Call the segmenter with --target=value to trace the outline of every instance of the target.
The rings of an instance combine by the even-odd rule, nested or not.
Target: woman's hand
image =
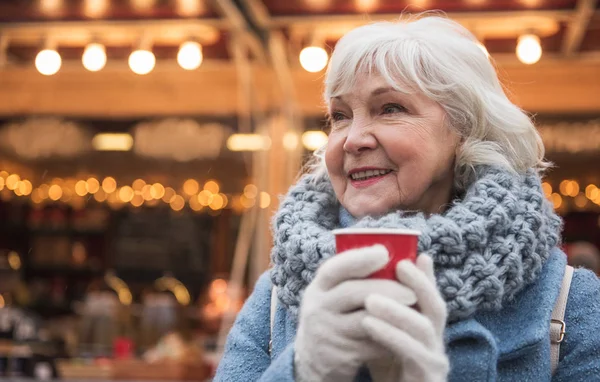
[[[362,323],[367,315],[364,306],[367,296],[375,293],[392,301],[396,304],[410,305],[416,303],[416,294],[408,288],[395,281],[387,280],[363,279],[370,274],[384,267],[389,260],[388,252],[382,245],[352,250],[336,255],[325,262],[317,272],[315,278],[305,290],[299,315],[299,325],[295,345],[295,371],[296,379],[301,382],[338,381],[352,381],[356,375],[359,368],[369,360],[388,355],[386,350],[371,341]]]
[[[446,305],[436,287],[432,258],[422,255],[417,257],[416,266],[408,261],[399,262],[396,269],[397,279],[416,293],[419,311],[405,304],[399,303],[385,296],[374,294],[367,297],[365,305],[368,314],[361,323],[371,339],[392,353],[394,360],[385,362],[379,361],[369,363],[369,368],[376,382],[400,381],[422,381],[435,382],[446,381],[449,368],[449,361],[445,353],[443,336],[447,315]]]

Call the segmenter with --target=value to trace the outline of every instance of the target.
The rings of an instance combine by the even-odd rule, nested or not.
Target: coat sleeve
[[[560,348],[560,355],[558,368],[552,380],[554,382],[591,381],[600,379],[600,281],[595,274],[587,270],[577,269],[573,277],[565,314],[566,333],[565,338]]]
[[[237,317],[227,339],[224,353],[216,372],[214,382],[245,382],[254,381],[267,382],[271,381],[290,382],[294,381],[294,350],[292,342],[287,347],[273,362],[268,350],[270,338],[270,313],[271,283],[267,272],[259,278],[253,292],[247,300]]]

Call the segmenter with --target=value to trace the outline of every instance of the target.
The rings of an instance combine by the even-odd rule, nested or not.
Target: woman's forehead
[[[392,92],[408,94],[412,93],[409,86],[399,81],[390,81],[380,74],[376,72],[372,73],[363,73],[359,73],[350,80],[342,81],[336,86],[334,86],[331,94],[330,101],[337,100],[335,99],[343,100],[349,98],[354,98],[358,97],[362,98],[381,95],[387,93]]]

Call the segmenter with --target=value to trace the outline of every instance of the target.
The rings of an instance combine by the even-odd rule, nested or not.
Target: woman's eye
[[[332,114],[331,112],[331,117],[332,121],[340,121],[346,119],[346,117],[343,113],[339,112],[333,112]]]
[[[396,104],[387,104],[383,106],[382,111],[383,114],[391,114],[398,113],[406,111],[406,109],[400,105]]]

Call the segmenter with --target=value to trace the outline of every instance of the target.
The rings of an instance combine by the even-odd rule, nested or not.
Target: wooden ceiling
[[[533,112],[572,114],[586,113],[593,114],[600,111],[600,76],[600,2],[595,0],[212,0],[5,0],[0,2],[0,116],[54,113],[87,117],[141,117],[149,115],[229,115],[259,108],[262,113],[277,110],[287,101],[301,114],[316,115],[323,113],[320,98],[322,73],[308,74],[299,66],[298,55],[301,48],[314,41],[322,43],[331,51],[340,35],[353,27],[375,20],[392,20],[402,13],[441,10],[471,29],[485,44],[521,106]],[[156,70],[147,76],[136,76],[127,69],[126,60],[132,49],[144,38],[149,39],[157,59]],[[539,63],[529,66],[519,63],[514,54],[518,35],[528,29],[537,30],[545,53]],[[178,45],[190,36],[203,43],[204,64],[192,73],[182,71],[175,63]],[[41,77],[32,66],[35,56],[45,43],[52,43],[63,57],[63,69],[54,77]],[[109,63],[101,73],[88,73],[81,67],[80,58],[86,44],[92,40],[105,43]]]

